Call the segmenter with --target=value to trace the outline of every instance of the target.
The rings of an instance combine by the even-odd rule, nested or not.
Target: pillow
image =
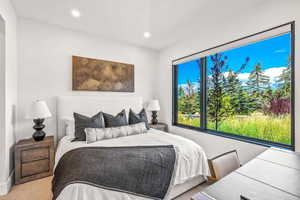
[[[65,127],[66,135],[72,137],[70,138],[75,138],[75,123],[74,118],[68,117],[66,117],[62,119],[64,123]]]
[[[85,141],[86,139],[86,135],[84,129],[87,128],[101,128],[105,127],[103,125],[102,112],[99,112],[99,113],[92,117],[88,117],[77,113],[72,114],[74,115],[75,125],[75,139],[72,141]]]
[[[126,115],[125,109],[122,110],[122,111],[115,116],[105,113],[103,113],[104,122],[105,124],[105,128],[114,127],[124,126],[128,125]]]
[[[87,144],[101,140],[114,138],[121,137],[138,134],[146,133],[147,131],[147,129],[145,125],[145,122],[141,122],[141,123],[131,125],[115,127],[107,128],[87,128],[85,129],[86,137],[86,142]]]
[[[141,122],[145,122],[146,128],[149,130],[147,115],[145,110],[144,108],[140,111],[141,112],[137,114],[135,113],[130,109],[129,114],[129,124],[136,124]]]

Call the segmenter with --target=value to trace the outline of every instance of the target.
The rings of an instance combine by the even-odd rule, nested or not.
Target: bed
[[[67,117],[71,117],[73,112],[78,112],[87,115],[92,115],[101,110],[108,113],[114,114],[118,113],[122,108],[128,110],[130,108],[137,112],[143,108],[143,102],[141,97],[134,97],[108,98],[89,96],[64,96],[58,98],[57,102],[58,136],[58,145],[55,158],[55,167],[64,154],[72,150],[83,147],[118,147],[143,146],[168,145],[173,145],[176,152],[176,157],[177,163],[174,169],[174,180],[165,199],[172,199],[203,182],[209,174],[209,169],[205,153],[199,145],[188,139],[176,135],[163,132],[158,130],[150,129],[146,134],[129,136],[99,141],[89,144],[83,141],[71,142],[72,138],[66,135],[66,127],[63,119]],[[105,189],[82,183],[73,183],[64,188],[57,198],[59,200],[95,200],[104,200],[108,199],[113,200],[146,200],[147,198],[123,192]]]

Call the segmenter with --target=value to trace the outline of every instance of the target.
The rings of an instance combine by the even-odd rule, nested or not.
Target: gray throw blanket
[[[174,170],[176,161],[176,154],[172,145],[166,146],[146,146],[124,147],[84,147],[72,150],[64,154],[58,163],[54,173],[54,178],[52,182],[53,200],[57,198],[63,189],[70,184],[79,183],[87,184],[101,188],[128,193],[152,199],[163,199],[167,193],[172,180]]]

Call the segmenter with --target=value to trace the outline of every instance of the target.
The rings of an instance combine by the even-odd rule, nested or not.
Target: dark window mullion
[[[292,149],[294,152],[295,148],[295,22],[291,22],[291,92],[291,132],[291,143]]]
[[[173,69],[172,72],[173,70],[173,124],[178,124],[178,69],[177,71],[178,67],[177,65],[172,65]]]
[[[202,58],[201,59],[201,85],[200,104],[201,122],[200,128],[205,129],[206,129],[206,120],[207,122],[206,113],[206,84],[207,79],[206,76],[206,57]]]

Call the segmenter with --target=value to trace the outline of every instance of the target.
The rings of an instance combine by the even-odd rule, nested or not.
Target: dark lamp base
[[[154,124],[158,124],[157,115],[157,111],[152,111],[152,122],[151,120],[152,124],[156,125]]]
[[[44,123],[43,125],[44,119],[35,119],[32,121],[36,124],[33,126],[33,130],[34,129],[36,130],[32,136],[35,141],[41,141],[45,138],[46,134],[43,130],[45,127]]]
[[[45,138],[46,134],[44,131],[36,131],[32,136],[35,141],[41,141]]]

